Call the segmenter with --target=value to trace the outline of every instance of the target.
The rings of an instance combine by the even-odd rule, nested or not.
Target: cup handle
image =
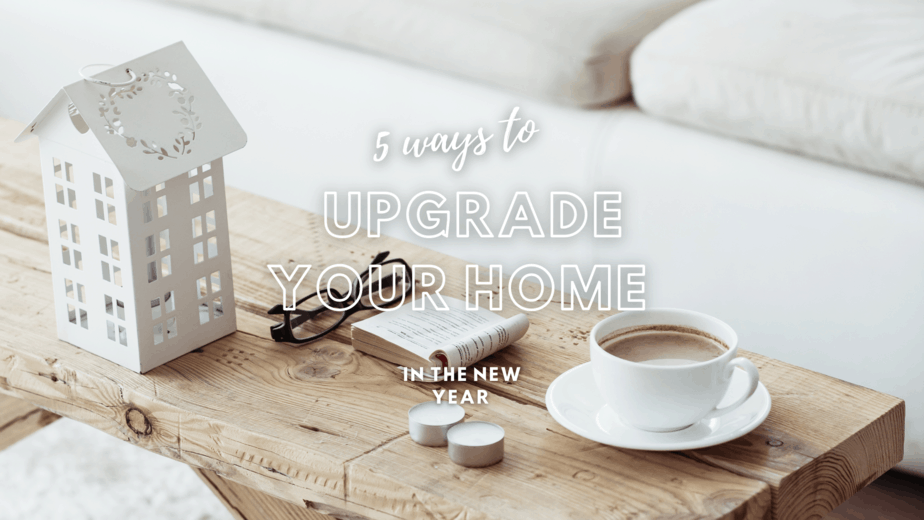
[[[715,408],[705,416],[705,420],[721,416],[737,408],[753,395],[757,388],[759,380],[759,373],[757,367],[749,360],[745,358],[739,357],[730,361],[726,367],[726,377],[731,378],[736,366],[744,370],[749,380],[747,391],[742,394],[735,402],[722,408]]]

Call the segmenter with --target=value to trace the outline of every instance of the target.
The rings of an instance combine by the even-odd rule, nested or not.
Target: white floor
[[[232,520],[231,516],[195,474],[183,464],[128,444],[83,424],[66,419],[61,419],[0,453],[0,520],[32,520],[40,518],[78,520],[120,520],[126,518],[138,520],[170,519],[183,520]]]

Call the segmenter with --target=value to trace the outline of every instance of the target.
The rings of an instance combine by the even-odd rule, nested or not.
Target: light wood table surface
[[[443,295],[463,296],[464,261],[390,238],[337,240],[326,235],[321,217],[234,189],[227,192],[239,331],[141,376],[56,339],[48,249],[36,139],[18,146],[11,142],[23,125],[0,118],[0,395],[0,449],[61,416],[78,420],[135,445],[190,465],[238,518],[502,519],[663,518],[820,518],[902,459],[905,404],[899,399],[750,352],[741,352],[757,365],[774,402],[770,416],[757,430],[737,440],[707,449],[665,453],[617,449],[578,437],[556,423],[544,407],[545,390],[559,373],[589,360],[587,334],[607,312],[564,312],[552,305],[530,315],[531,327],[523,340],[480,363],[485,366],[522,367],[518,382],[447,383],[447,388],[489,390],[489,405],[466,405],[468,419],[500,423],[507,431],[505,461],[485,469],[467,469],[451,463],[445,449],[417,446],[407,435],[407,409],[432,398],[431,385],[404,382],[393,365],[351,349],[348,325],[314,345],[294,346],[270,341],[267,309],[280,301],[281,291],[265,265],[311,263],[308,285],[326,264],[346,263],[362,269],[376,252],[387,249],[411,263],[441,265],[449,277]],[[506,300],[503,315],[519,312]]]

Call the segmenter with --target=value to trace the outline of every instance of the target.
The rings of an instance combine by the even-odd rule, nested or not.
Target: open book
[[[464,301],[444,296],[448,310],[437,310],[430,299],[425,300],[425,309],[413,310],[414,301],[392,311],[387,311],[352,325],[352,344],[355,349],[394,363],[411,368],[430,367],[457,367],[468,366],[519,340],[527,331],[529,322],[525,314],[519,314],[510,318],[504,318],[486,309],[466,310]]]

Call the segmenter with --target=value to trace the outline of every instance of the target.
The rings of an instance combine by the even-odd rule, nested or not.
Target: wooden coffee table
[[[228,200],[239,331],[141,376],[56,339],[37,144],[12,145],[21,124],[0,119],[0,402],[0,449],[61,416],[81,421],[133,444],[190,465],[238,518],[323,518],[420,519],[709,518],[819,518],[902,460],[905,404],[899,399],[749,352],[773,398],[773,409],[764,424],[746,437],[713,448],[669,453],[621,450],[586,440],[557,425],[544,407],[547,386],[564,370],[588,361],[587,334],[604,312],[563,312],[553,306],[530,315],[531,329],[522,341],[481,363],[487,366],[522,366],[517,383],[448,383],[452,389],[488,389],[490,405],[465,405],[469,418],[499,423],[507,432],[505,461],[485,469],[468,469],[452,464],[445,449],[418,446],[407,436],[407,409],[432,397],[429,386],[403,381],[393,365],[352,350],[347,326],[316,344],[299,347],[271,342],[266,309],[280,301],[280,290],[265,265],[308,263],[318,267],[341,262],[362,268],[377,251],[388,250],[412,263],[441,265],[450,277],[443,294],[462,297],[465,262],[390,238],[337,240],[326,235],[321,217],[233,189]],[[517,312],[507,301],[503,315]]]

